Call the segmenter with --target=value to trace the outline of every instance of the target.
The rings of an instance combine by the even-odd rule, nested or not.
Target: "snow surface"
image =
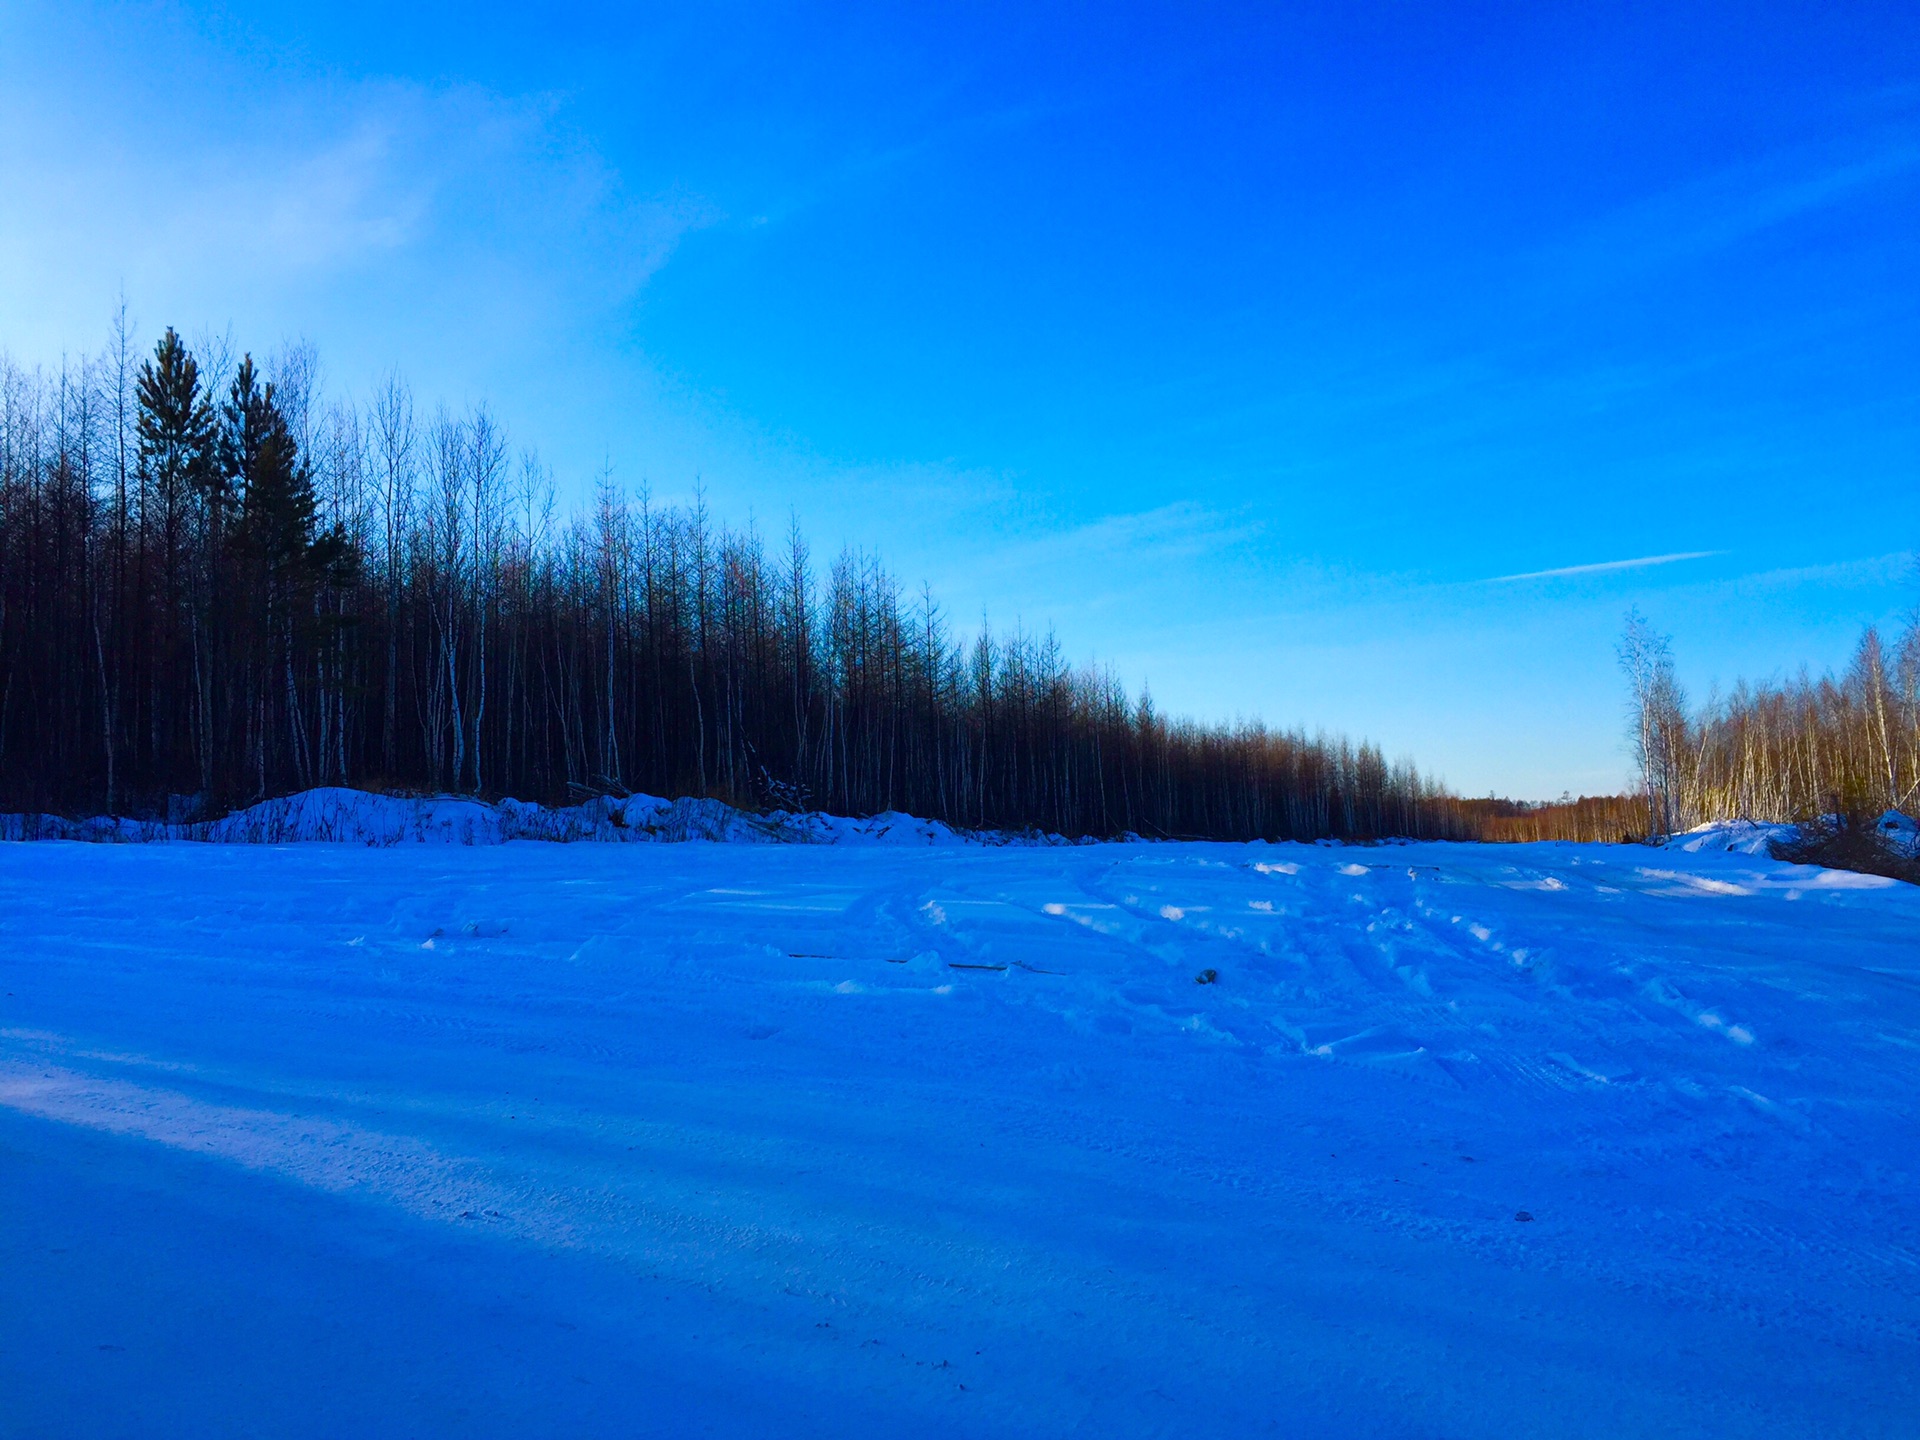
[[[1575,846],[556,845],[0,845],[0,1435],[21,1436],[1786,1436],[1913,1436],[1920,1413],[1920,1125],[1920,888],[1734,853]]]

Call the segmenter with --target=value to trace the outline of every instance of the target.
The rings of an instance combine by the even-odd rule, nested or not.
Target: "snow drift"
[[[572,806],[552,807],[510,798],[493,803],[462,796],[395,796],[338,787],[321,787],[258,803],[220,818],[182,823],[112,817],[69,818],[47,814],[0,814],[0,841],[62,840],[103,843],[281,844],[315,842],[381,847],[416,843],[488,846],[521,839],[559,843],[707,842],[745,844],[962,845],[1065,845],[1077,843],[1057,834],[960,829],[893,810],[862,819],[815,812],[749,812],[712,799],[601,795]],[[1693,854],[1724,853],[1768,859],[1805,836],[1805,827],[1740,819],[1704,824],[1667,840],[1662,848]],[[1875,835],[1893,854],[1920,861],[1920,832],[1910,817],[1890,810],[1875,823]]]
[[[48,814],[0,814],[0,840],[62,840],[116,843],[195,842],[225,844],[316,842],[386,846],[411,843],[493,845],[519,839],[558,842],[686,842],[925,845],[1033,843],[1067,843],[1057,836],[1026,837],[997,832],[960,832],[940,822],[889,811],[864,819],[810,812],[749,813],[713,799],[598,796],[575,806],[551,807],[507,798],[496,804],[459,796],[405,797],[338,787],[322,787],[266,801],[214,820],[182,824],[102,816],[76,820]]]
[[[1786,850],[1820,832],[1833,832],[1845,828],[1841,817],[1829,815],[1808,826],[1739,820],[1708,822],[1667,840],[1665,848],[1696,854],[1720,852],[1762,857],[1779,856]],[[1872,823],[1873,840],[1893,856],[1909,860],[1920,860],[1920,828],[1912,817],[1890,809]]]

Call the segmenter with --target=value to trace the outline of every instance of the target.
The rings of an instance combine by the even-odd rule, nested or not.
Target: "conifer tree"
[[[144,740],[150,772],[171,789],[204,778],[209,768],[204,706],[184,699],[174,677],[185,670],[196,678],[195,693],[205,695],[207,658],[199,647],[206,598],[196,562],[201,530],[196,512],[212,473],[213,415],[193,356],[170,326],[157,344],[153,358],[142,366],[136,385],[140,509],[138,541],[145,642],[140,648],[146,664]]]

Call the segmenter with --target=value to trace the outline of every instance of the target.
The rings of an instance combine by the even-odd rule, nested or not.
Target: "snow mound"
[[[1876,830],[1882,841],[1892,849],[1908,858],[1920,859],[1920,825],[1914,818],[1895,810],[1888,810],[1882,814],[1875,823]]]
[[[938,820],[929,820],[890,810],[866,819],[835,816],[814,812],[777,812],[765,820],[778,839],[810,843],[856,843],[917,846],[962,844],[977,837],[957,831]]]
[[[1773,855],[1773,845],[1790,845],[1804,837],[1803,827],[1792,824],[1731,820],[1706,823],[1669,839],[1663,848],[1691,853],[1727,852],[1764,858]],[[1889,849],[1906,858],[1920,859],[1920,827],[1913,818],[1895,810],[1887,810],[1873,823],[1876,834]],[[1838,825],[1838,816],[1822,817],[1824,825]]]
[[[1797,836],[1799,828],[1790,824],[1772,824],[1741,819],[1706,823],[1669,839],[1663,848],[1690,853],[1725,852],[1766,858],[1771,855],[1770,846],[1776,842],[1789,842]]]
[[[74,820],[46,814],[0,815],[0,840],[64,840],[103,843],[149,843],[179,841],[225,844],[339,843],[380,847],[402,844],[496,845],[517,839],[553,842],[679,842],[900,845],[919,846],[977,843],[1035,843],[1033,838],[990,832],[959,832],[943,823],[889,811],[866,819],[809,812],[749,813],[713,799],[597,796],[575,806],[551,807],[509,798],[495,804],[460,796],[409,797],[377,794],[343,787],[321,787],[259,803],[215,820],[182,824],[103,817]],[[1038,843],[1067,843],[1049,835]]]

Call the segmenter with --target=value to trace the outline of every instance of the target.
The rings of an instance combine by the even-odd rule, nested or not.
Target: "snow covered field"
[[[0,844],[0,1435],[15,1436],[1623,1436],[1910,1436],[1920,1433],[1920,889],[1739,854],[1580,847],[550,845],[523,841],[489,847]]]

